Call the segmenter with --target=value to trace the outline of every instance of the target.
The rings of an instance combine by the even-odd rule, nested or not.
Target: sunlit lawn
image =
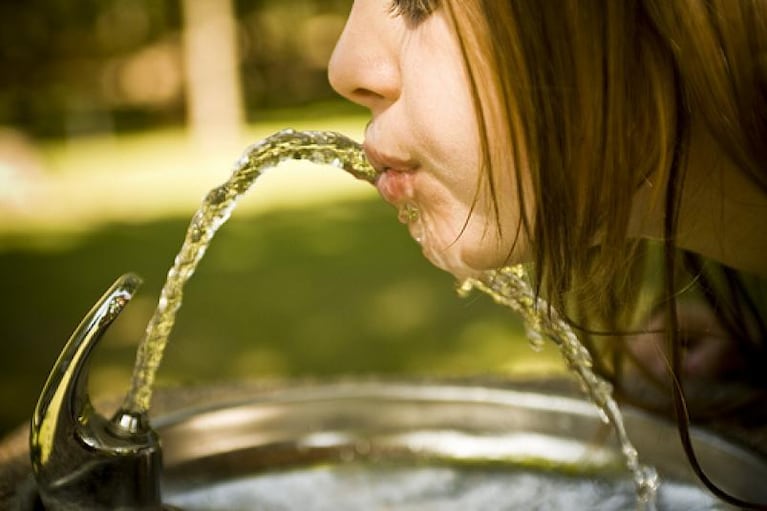
[[[458,299],[450,276],[428,265],[390,207],[380,201],[372,188],[334,169],[302,166],[276,170],[261,179],[217,236],[189,286],[159,377],[161,385],[185,385],[271,377],[329,377],[341,375],[407,375],[418,376],[527,375],[562,370],[555,352],[535,353],[526,344],[517,318],[479,295]],[[68,336],[101,293],[123,272],[136,271],[146,280],[143,287],[109,333],[93,364],[91,382],[95,396],[119,394],[126,390],[137,343],[154,308],[160,288],[193,213],[206,191],[224,180],[244,145],[284,127],[340,130],[359,140],[365,119],[353,116],[334,118],[326,116],[315,121],[278,120],[249,127],[242,140],[214,152],[189,144],[182,131],[171,131],[53,145],[42,151],[48,169],[15,209],[7,208],[0,220],[0,279],[3,289],[0,311],[0,433],[28,419],[47,373]]]

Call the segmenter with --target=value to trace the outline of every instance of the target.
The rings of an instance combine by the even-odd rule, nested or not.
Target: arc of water
[[[146,413],[150,405],[154,380],[183,297],[183,286],[192,275],[211,240],[221,225],[229,218],[239,199],[265,170],[274,167],[287,160],[307,160],[318,164],[336,166],[365,181],[374,182],[377,174],[365,157],[360,144],[339,133],[324,131],[296,131],[290,129],[279,132],[246,149],[242,156],[236,163],[229,180],[209,192],[189,225],[183,245],[168,273],[157,307],[147,326],[145,334],[139,345],[130,390],[123,405],[124,409],[132,413]]]
[[[314,163],[338,167],[358,178],[373,183],[378,175],[366,158],[359,144],[341,134],[329,132],[283,130],[248,148],[237,162],[231,176],[225,183],[209,192],[189,225],[184,243],[169,272],[156,310],[149,323],[138,350],[130,391],[123,405],[127,413],[142,414],[149,410],[155,376],[182,300],[184,283],[191,277],[216,231],[230,216],[238,200],[264,171],[288,159],[307,160]],[[486,273],[481,279],[470,279],[462,284],[461,293],[468,293],[473,287],[489,294],[498,302],[513,309],[523,316],[534,341],[540,336],[552,340],[559,348],[568,365],[577,375],[585,390],[601,411],[606,420],[612,421],[629,468],[633,473],[640,505],[644,510],[653,508],[658,478],[654,470],[639,463],[637,452],[628,439],[620,411],[611,394],[611,385],[593,373],[590,355],[564,320],[543,301],[535,295],[527,282],[524,267],[514,266]]]
[[[481,277],[464,281],[458,290],[461,295],[465,295],[475,288],[489,295],[498,303],[510,308],[522,316],[532,343],[542,342],[544,338],[554,342],[559,349],[568,367],[577,377],[583,389],[598,408],[604,421],[612,423],[628,468],[632,473],[637,493],[639,509],[654,509],[655,496],[659,485],[658,476],[654,468],[642,465],[626,431],[620,410],[612,394],[612,386],[592,370],[593,365],[591,356],[567,322],[541,298],[535,294],[528,281],[527,273],[521,264],[485,272]]]

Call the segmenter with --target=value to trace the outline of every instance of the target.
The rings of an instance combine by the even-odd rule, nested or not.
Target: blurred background
[[[188,223],[206,191],[226,180],[235,161],[246,146],[282,128],[337,130],[361,141],[367,113],[337,97],[328,85],[325,67],[352,0],[30,0],[0,3],[0,324],[0,436],[28,421],[48,372],[65,342],[92,305],[120,274],[133,270],[143,277],[144,285],[100,345],[90,375],[94,398],[119,395],[127,390],[135,352]],[[391,208],[379,200],[373,189],[332,168],[288,164],[262,177],[218,234],[189,284],[158,378],[162,386],[200,385],[265,378],[323,378],[350,375],[414,376],[418,377],[523,376],[562,371],[556,352],[532,352],[517,318],[480,295],[458,299],[452,277],[428,265]]]

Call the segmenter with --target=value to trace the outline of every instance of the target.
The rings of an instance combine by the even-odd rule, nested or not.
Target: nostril
[[[356,96],[370,97],[368,96],[376,97],[380,97],[380,95],[376,94],[373,92],[367,89],[363,88],[357,88],[351,93]]]
[[[351,95],[350,99],[355,102],[371,109],[373,109],[375,105],[386,100],[386,98],[382,95],[369,89],[360,87],[354,90]]]

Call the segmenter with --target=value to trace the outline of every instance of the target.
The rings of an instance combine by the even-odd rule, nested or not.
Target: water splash
[[[632,473],[636,489],[638,510],[655,510],[655,498],[659,484],[659,479],[655,469],[641,464],[636,450],[628,437],[620,410],[612,395],[612,386],[592,370],[593,365],[591,356],[565,320],[542,299],[536,295],[528,282],[527,274],[523,266],[516,265],[496,270],[486,272],[479,278],[466,280],[459,288],[459,294],[465,295],[475,288],[490,295],[496,302],[510,308],[522,316],[533,347],[539,347],[543,339],[553,341],[559,349],[569,369],[577,376],[582,388],[598,408],[600,415],[605,423],[612,423],[628,468]]]
[[[407,202],[399,207],[398,214],[398,219],[400,222],[409,226],[414,239],[417,243],[422,245],[424,241],[425,231],[420,210],[413,202]]]
[[[210,191],[193,217],[187,231],[183,245],[168,273],[157,307],[147,326],[146,333],[139,346],[130,389],[123,406],[125,410],[137,414],[147,412],[150,406],[154,381],[178,310],[182,302],[184,285],[194,272],[216,231],[228,219],[241,196],[246,193],[263,172],[287,160],[307,160],[316,164],[329,165],[343,169],[358,178],[373,183],[377,173],[367,161],[360,145],[343,135],[332,132],[307,131],[299,132],[288,129],[277,133],[248,148],[236,163],[231,176],[226,182]]]

